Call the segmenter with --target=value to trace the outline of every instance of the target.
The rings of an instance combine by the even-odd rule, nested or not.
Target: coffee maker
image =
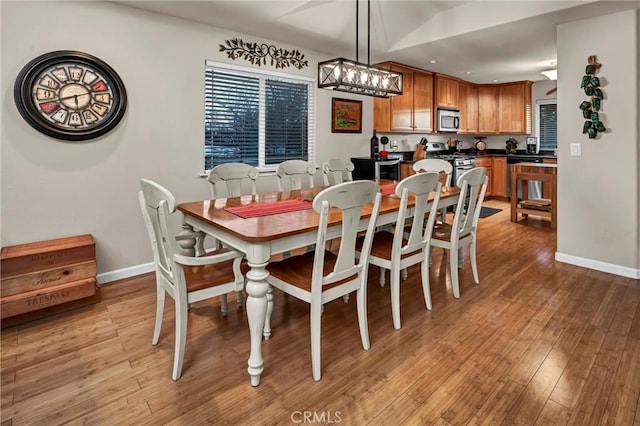
[[[539,141],[537,137],[527,137],[526,140],[526,150],[527,154],[538,154],[539,152]]]

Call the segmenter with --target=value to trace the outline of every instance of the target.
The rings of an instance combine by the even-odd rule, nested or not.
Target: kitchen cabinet
[[[493,179],[492,188],[492,196],[507,199],[507,158],[503,156],[501,157],[492,157],[493,164],[492,169],[492,175]]]
[[[413,167],[413,164],[409,163],[401,163],[400,166],[400,179],[402,180],[414,174],[415,174],[415,172],[412,167]]]
[[[389,98],[374,98],[374,128],[379,132],[410,132],[429,133],[433,132],[433,73],[389,62],[387,63],[377,64],[377,66],[403,73],[403,95],[393,96]]]
[[[458,91],[460,108],[460,127],[458,133],[465,134],[474,134],[478,133],[478,88],[476,85],[467,83],[460,82]]]
[[[475,157],[475,167],[486,167],[486,174],[488,178],[488,182],[485,197],[491,197],[492,193],[493,179],[493,159],[490,157]]]
[[[543,181],[542,184],[543,198],[548,198],[551,193],[552,187],[551,189],[552,183],[552,182],[547,181]],[[557,159],[554,159],[547,158],[543,159],[543,164],[557,164]]]
[[[531,116],[532,112],[531,97],[531,93],[532,83],[528,81],[505,84],[498,85],[498,129],[499,133],[510,134],[531,134]]]
[[[459,98],[458,94],[459,82],[455,79],[444,75],[436,74],[435,79],[435,91],[436,107],[455,108],[459,108]]]
[[[498,133],[498,121],[497,117],[498,101],[498,87],[491,85],[493,86],[478,86],[478,134],[494,134]]]

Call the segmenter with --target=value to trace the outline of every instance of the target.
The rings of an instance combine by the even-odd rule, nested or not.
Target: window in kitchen
[[[540,150],[553,150],[557,149],[557,99],[545,99],[536,101],[537,106],[536,110],[537,120],[537,132],[540,143]]]
[[[231,162],[242,162],[255,166],[261,170],[274,170],[283,160],[298,159],[313,161],[313,106],[314,80],[310,78],[208,61],[205,65],[205,130],[204,167],[206,171],[219,164]]]

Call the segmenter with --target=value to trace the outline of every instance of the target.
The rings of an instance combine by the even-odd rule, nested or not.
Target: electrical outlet
[[[570,155],[573,156],[581,156],[581,144],[579,143],[571,143],[570,148]]]

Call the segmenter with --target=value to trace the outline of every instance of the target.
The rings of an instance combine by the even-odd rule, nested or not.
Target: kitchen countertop
[[[522,159],[529,159],[533,160],[538,159],[557,159],[557,155],[553,155],[553,151],[543,151],[538,154],[527,154],[524,150],[515,152],[517,154],[507,154],[504,149],[488,149],[485,154],[478,154],[470,150],[461,150],[460,152],[473,157],[502,157]],[[411,164],[415,162],[413,159],[414,151],[403,151],[404,157],[401,162]]]

